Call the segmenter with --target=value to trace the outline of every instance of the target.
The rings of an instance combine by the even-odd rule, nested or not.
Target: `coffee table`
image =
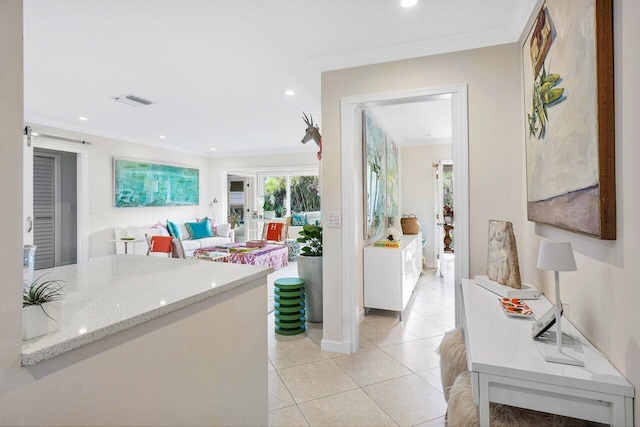
[[[228,259],[230,254],[227,252],[220,252],[213,249],[198,249],[194,251],[193,257],[200,260],[204,260],[222,262],[226,262]]]
[[[277,270],[288,265],[288,249],[286,245],[276,244],[270,244],[262,248],[247,248],[242,245],[238,245],[230,250],[229,255],[228,262],[239,264],[244,264],[264,266],[270,266]]]

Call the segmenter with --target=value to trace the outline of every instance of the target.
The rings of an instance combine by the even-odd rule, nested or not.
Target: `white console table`
[[[572,345],[586,365],[581,367],[545,362],[539,353],[536,342],[531,337],[531,319],[507,317],[499,305],[499,296],[475,284],[473,280],[464,279],[462,285],[463,324],[467,353],[468,368],[471,373],[474,400],[479,406],[481,426],[489,426],[489,401],[608,424],[617,426],[633,426],[633,408],[634,388],[589,342],[570,322],[563,318],[562,324],[563,334],[567,334],[565,345]],[[538,318],[552,306],[545,297],[526,301]]]
[[[408,302],[419,278],[422,267],[422,258],[421,254],[422,242],[422,237],[420,233],[416,235],[406,235],[402,237],[399,248],[382,248],[369,245],[364,248],[364,310],[372,308],[398,311],[402,320],[402,313]]]

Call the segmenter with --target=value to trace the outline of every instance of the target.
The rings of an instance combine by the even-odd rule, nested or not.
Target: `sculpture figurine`
[[[301,142],[304,144],[312,139],[315,141],[319,148],[317,155],[318,160],[322,160],[322,138],[319,132],[319,127],[313,124],[312,114],[309,119],[303,111],[303,119],[307,125],[306,132]]]
[[[488,278],[504,285],[517,289],[521,289],[521,282],[515,236],[513,232],[513,226],[511,222],[493,220],[489,220],[489,235],[487,265],[487,274]]]

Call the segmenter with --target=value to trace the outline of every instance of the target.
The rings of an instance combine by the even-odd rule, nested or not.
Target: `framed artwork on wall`
[[[527,211],[529,220],[608,240],[616,239],[616,221],[614,132],[612,0],[546,0],[537,16],[522,48],[525,113],[525,128],[527,192]]]
[[[386,161],[387,165],[386,184],[387,189],[386,194],[386,213],[389,222],[388,226],[392,226],[391,222],[399,216],[399,181],[398,146],[387,134],[386,141]]]
[[[363,171],[365,176],[363,177],[364,187],[364,238],[368,239],[382,232],[386,226],[385,206],[386,200],[386,159],[385,136],[383,129],[379,126],[368,112],[363,111]]]
[[[114,207],[123,207],[193,206],[199,204],[199,169],[181,166],[148,162],[141,160],[118,158],[114,158]]]

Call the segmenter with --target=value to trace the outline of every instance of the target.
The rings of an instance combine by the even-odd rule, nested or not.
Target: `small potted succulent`
[[[301,251],[297,261],[298,273],[299,277],[305,280],[306,310],[306,316],[308,321],[313,322],[322,322],[323,318],[323,291],[322,256],[323,252],[322,237],[322,227],[310,224],[305,224],[297,241],[302,244]]]
[[[64,297],[61,291],[65,284],[60,280],[49,280],[41,281],[43,275],[30,284],[23,288],[22,338],[25,340],[31,339],[60,329],[61,311],[61,299]]]

